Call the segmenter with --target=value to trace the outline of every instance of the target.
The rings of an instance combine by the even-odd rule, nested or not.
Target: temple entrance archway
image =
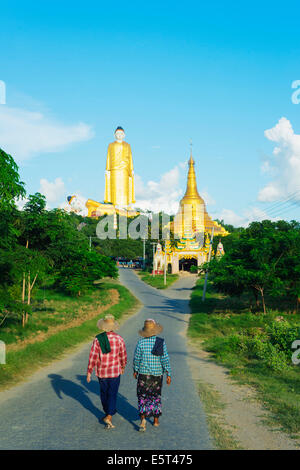
[[[193,258],[189,257],[190,258],[181,258],[179,261],[179,270],[182,271],[190,271],[191,267],[192,266],[196,266],[198,265],[197,258]]]

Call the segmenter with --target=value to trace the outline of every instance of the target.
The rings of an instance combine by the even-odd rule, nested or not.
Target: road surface
[[[143,305],[140,311],[125,322],[118,332],[125,338],[128,355],[128,365],[124,374],[121,378],[118,401],[118,413],[114,418],[115,429],[106,430],[100,420],[103,416],[99,395],[99,383],[94,374],[89,385],[86,381],[86,369],[91,342],[82,346],[74,353],[61,360],[51,364],[36,373],[26,382],[0,394],[0,449],[87,449],[110,450],[178,450],[211,449],[212,445],[207,429],[205,415],[188,367],[186,342],[184,333],[187,327],[189,309],[188,300],[196,277],[190,276],[181,278],[165,291],[159,291],[142,282],[131,269],[120,268],[120,281],[140,299]],[[153,318],[165,327],[161,335],[165,338],[170,357],[172,372],[172,384],[168,387],[164,381],[162,392],[163,415],[160,420],[161,425],[158,429],[147,423],[147,433],[138,433],[139,419],[137,413],[136,382],[132,375],[132,359],[136,343],[139,338],[138,333],[146,318]]]

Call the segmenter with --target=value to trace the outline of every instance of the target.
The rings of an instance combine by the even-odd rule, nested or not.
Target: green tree
[[[264,313],[266,313],[265,295],[276,296],[286,294],[288,287],[294,295],[299,293],[299,275],[295,269],[298,265],[299,249],[299,226],[282,221],[274,222],[266,220],[261,222],[253,222],[249,227],[238,234],[228,235],[227,246],[224,256],[218,261],[214,260],[210,263],[209,268],[214,284],[219,291],[231,295],[239,295],[246,291],[253,293],[258,304],[258,297],[261,297]]]
[[[24,212],[29,213],[34,215],[41,214],[44,212],[46,205],[46,197],[37,191],[34,195],[29,195],[28,200],[24,206]]]
[[[12,157],[5,153],[0,147],[0,209],[5,208],[8,206],[15,205],[15,199],[25,197],[26,191],[25,193],[24,183],[20,181],[20,177],[18,171],[18,167],[16,163]]]
[[[77,250],[79,251],[73,251],[70,255],[67,262],[62,266],[57,276],[56,285],[63,290],[71,295],[75,295],[79,296],[90,289],[95,281],[107,276],[116,278],[118,274],[115,262],[107,257],[93,251]]]
[[[18,215],[15,202],[16,199],[25,197],[26,191],[25,193],[24,183],[20,179],[18,171],[18,167],[13,158],[0,149],[0,248],[7,250],[11,250],[17,241],[18,231],[16,224],[16,220]]]

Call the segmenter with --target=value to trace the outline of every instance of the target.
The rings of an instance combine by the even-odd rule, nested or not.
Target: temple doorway
[[[195,258],[183,258],[179,260],[179,270],[182,271],[190,271],[192,265],[193,266],[197,266],[197,259]]]

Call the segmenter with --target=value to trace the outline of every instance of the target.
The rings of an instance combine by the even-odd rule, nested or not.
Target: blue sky
[[[103,200],[106,150],[117,125],[124,127],[127,141],[131,144],[137,181],[137,201],[155,208],[165,200],[175,206],[185,188],[186,168],[183,164],[188,158],[192,139],[199,191],[207,201],[209,212],[215,217],[221,217],[229,223],[241,224],[254,219],[265,218],[266,212],[276,200],[284,200],[300,188],[300,106],[292,103],[292,82],[300,78],[299,4],[295,2],[253,2],[246,6],[239,2],[159,2],[57,2],[1,2],[0,59],[0,79],[6,83],[6,104],[0,105],[0,146],[16,157],[29,194],[42,189],[47,193],[50,208],[61,204],[69,194],[79,194],[84,198]],[[298,206],[281,215],[288,219],[300,217]],[[267,136],[263,133],[272,128]]]

